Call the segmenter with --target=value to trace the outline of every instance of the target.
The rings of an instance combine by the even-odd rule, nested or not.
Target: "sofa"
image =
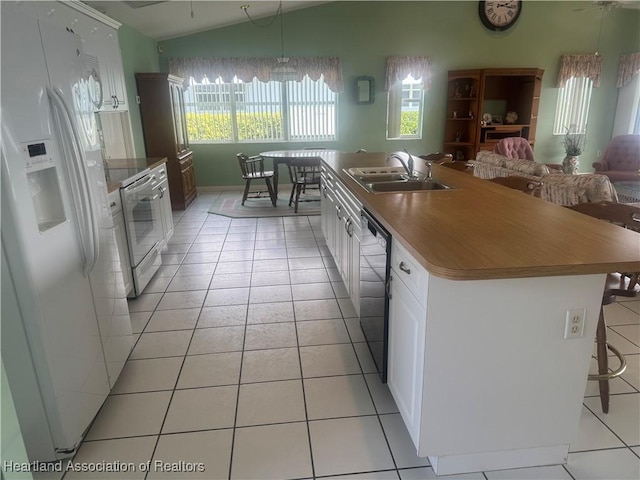
[[[475,160],[468,162],[473,164],[474,176],[484,179],[489,179],[497,177],[518,176],[542,182],[539,197],[549,202],[565,206],[571,206],[579,203],[608,201],[613,202],[618,202],[618,197],[615,189],[607,176],[599,174],[568,175],[549,168],[545,165],[522,159],[511,159],[495,153],[486,151],[480,151]]]
[[[522,137],[508,137],[502,139],[497,142],[493,149],[493,152],[507,157],[511,159],[525,159],[531,161],[535,161],[535,160],[532,148],[528,140]],[[545,164],[548,168],[562,171],[562,164],[555,164],[547,163]]]
[[[596,173],[603,174],[609,177],[612,182],[625,181],[636,181],[640,182],[640,135],[620,135],[613,138],[606,148],[601,160],[593,163],[592,165]]]

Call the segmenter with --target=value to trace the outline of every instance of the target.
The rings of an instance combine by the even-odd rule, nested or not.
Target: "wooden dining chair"
[[[276,207],[276,203],[277,199],[273,188],[271,182],[274,175],[274,171],[264,171],[264,159],[260,156],[254,156],[250,157],[242,153],[238,153],[237,156],[242,173],[242,178],[246,181],[241,204],[244,205],[247,198],[259,198],[263,191],[254,192],[256,195],[249,197],[249,192],[252,179],[253,180],[264,180],[273,206]]]
[[[320,158],[315,158],[304,158],[292,159],[288,164],[292,189],[289,201],[289,207],[294,203],[294,212],[298,213],[298,202],[315,201],[320,201],[320,196],[300,199],[301,194],[306,194],[307,189],[320,190],[320,178],[321,174],[320,163]]]
[[[612,345],[607,342],[607,335],[604,311],[604,306],[613,303],[617,296],[634,297],[640,295],[640,287],[639,282],[640,272],[628,272],[620,273],[616,272],[607,274],[596,333],[596,351],[598,367],[598,374],[590,374],[587,379],[598,381],[602,409],[605,414],[609,412],[609,380],[619,376],[626,370],[626,361],[623,354]],[[638,232],[638,240],[640,244],[640,208],[625,204],[610,202],[601,202],[597,203],[585,203],[564,207]],[[609,372],[607,349],[617,357],[620,364],[617,369]]]
[[[539,197],[542,186],[542,182],[529,179],[525,177],[515,176],[510,176],[506,177],[496,177],[488,180],[497,184],[526,193],[533,196]]]

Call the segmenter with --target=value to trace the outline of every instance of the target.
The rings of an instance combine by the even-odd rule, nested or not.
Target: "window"
[[[586,133],[589,108],[593,86],[593,81],[585,77],[573,77],[565,81],[564,87],[559,88],[553,132],[554,135],[564,135],[568,130],[575,133]]]
[[[246,83],[236,78],[230,83],[224,83],[219,78],[212,82],[205,78],[200,84],[192,79],[184,94],[188,133],[191,143],[287,142],[292,141],[329,141],[337,139],[337,94],[330,90],[322,77],[314,82],[306,75],[301,82],[290,81],[284,82],[271,81],[266,83],[255,79],[251,82]]]
[[[422,79],[415,80],[410,74],[400,82],[398,82],[388,91],[387,128],[387,139],[414,138],[419,140],[422,136],[423,96],[424,89]]]

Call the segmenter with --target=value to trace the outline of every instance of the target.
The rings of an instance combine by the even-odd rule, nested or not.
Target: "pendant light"
[[[288,81],[293,81],[297,79],[297,71],[289,62],[290,58],[285,56],[284,51],[284,29],[283,16],[282,1],[280,1],[278,9],[276,13],[269,23],[262,25],[259,24],[252,19],[248,12],[249,5],[242,5],[240,7],[247,16],[251,23],[261,28],[266,28],[272,25],[279,16],[280,18],[280,36],[281,56],[276,58],[277,64],[271,71],[271,79],[274,80],[283,82]]]

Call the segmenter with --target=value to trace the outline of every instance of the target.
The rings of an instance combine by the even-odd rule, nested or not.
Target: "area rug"
[[[283,216],[307,216],[320,214],[320,197],[317,191],[305,194],[304,199],[314,199],[314,201],[303,202],[299,202],[297,215],[294,211],[294,207],[289,207],[288,204],[290,192],[284,192],[280,191],[276,207],[272,206],[268,193],[259,198],[248,198],[245,202],[245,206],[241,205],[242,196],[242,192],[229,192],[221,193],[212,203],[208,211],[210,213],[235,218],[270,217]]]

